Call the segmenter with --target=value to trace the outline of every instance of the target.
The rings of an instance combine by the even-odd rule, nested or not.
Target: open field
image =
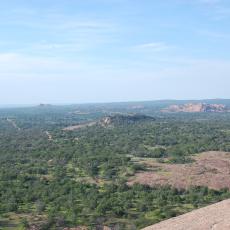
[[[193,156],[194,162],[187,164],[177,164],[159,163],[154,160],[145,160],[139,161],[143,164],[150,170],[136,173],[134,177],[129,180],[129,184],[137,183],[149,185],[151,186],[156,185],[170,185],[177,188],[188,188],[192,186],[206,186],[213,189],[230,188],[230,153],[220,152],[205,152],[201,154]]]

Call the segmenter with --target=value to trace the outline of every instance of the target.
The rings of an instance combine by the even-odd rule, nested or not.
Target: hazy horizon
[[[196,103],[202,102],[220,100],[224,100],[222,101],[229,100],[230,102],[230,98],[210,98],[190,99],[175,99],[171,98],[173,99],[165,99],[147,100],[138,100],[120,101],[106,101],[82,102],[75,102],[57,103],[45,103],[41,102],[39,103],[35,103],[19,104],[21,103],[15,104],[0,104],[0,108],[13,108],[30,107],[42,105],[61,106],[82,105],[86,105],[101,104],[108,104],[131,103],[135,103],[154,102],[178,102],[184,102],[182,101],[189,102],[198,102]]]
[[[163,100],[173,98],[174,100],[212,98],[230,98],[230,48],[229,44],[230,32],[230,2],[226,0],[173,0],[157,1],[145,0],[141,1],[133,0],[91,0],[79,1],[43,0],[37,1],[13,0],[1,3],[0,60],[0,105],[24,105],[45,103],[56,104],[103,103],[110,102]]]

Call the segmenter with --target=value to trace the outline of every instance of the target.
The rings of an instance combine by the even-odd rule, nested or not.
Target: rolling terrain
[[[0,229],[56,229],[60,230],[67,229],[140,229],[170,218],[177,216],[222,200],[230,198],[229,186],[230,142],[230,112],[168,113],[162,112],[163,109],[175,104],[180,105],[198,102],[188,101],[160,101],[158,102],[140,102],[59,106],[47,105],[23,108],[14,108],[0,109]],[[230,103],[228,100],[211,100],[198,103],[223,104],[228,107]]]

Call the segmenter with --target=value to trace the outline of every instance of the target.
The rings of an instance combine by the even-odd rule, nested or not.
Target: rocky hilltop
[[[230,228],[230,200],[227,200],[220,202],[191,212],[177,217],[166,220],[152,226],[144,228],[143,230],[215,230],[229,230]]]
[[[192,113],[201,112],[229,112],[229,110],[226,105],[220,104],[215,104],[197,103],[188,103],[190,104],[178,105],[171,105],[167,108],[163,109],[162,112],[188,112]]]
[[[99,120],[87,122],[85,123],[81,123],[63,128],[63,131],[71,131],[89,127],[97,125],[104,127],[113,127],[119,125],[133,124],[138,122],[153,121],[156,119],[152,117],[142,114],[127,114],[129,115],[121,114],[115,114],[117,115],[112,115],[104,117]]]
[[[124,124],[134,124],[132,123],[147,121],[151,121],[156,120],[153,117],[142,114],[134,114],[128,115],[119,114],[115,115],[107,116],[103,118],[98,122],[103,126],[115,125]]]

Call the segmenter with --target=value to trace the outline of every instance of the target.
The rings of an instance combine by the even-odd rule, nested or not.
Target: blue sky
[[[0,104],[72,103],[122,101],[169,99],[230,98],[230,25],[230,1],[226,0],[68,0],[10,0],[0,3]]]

